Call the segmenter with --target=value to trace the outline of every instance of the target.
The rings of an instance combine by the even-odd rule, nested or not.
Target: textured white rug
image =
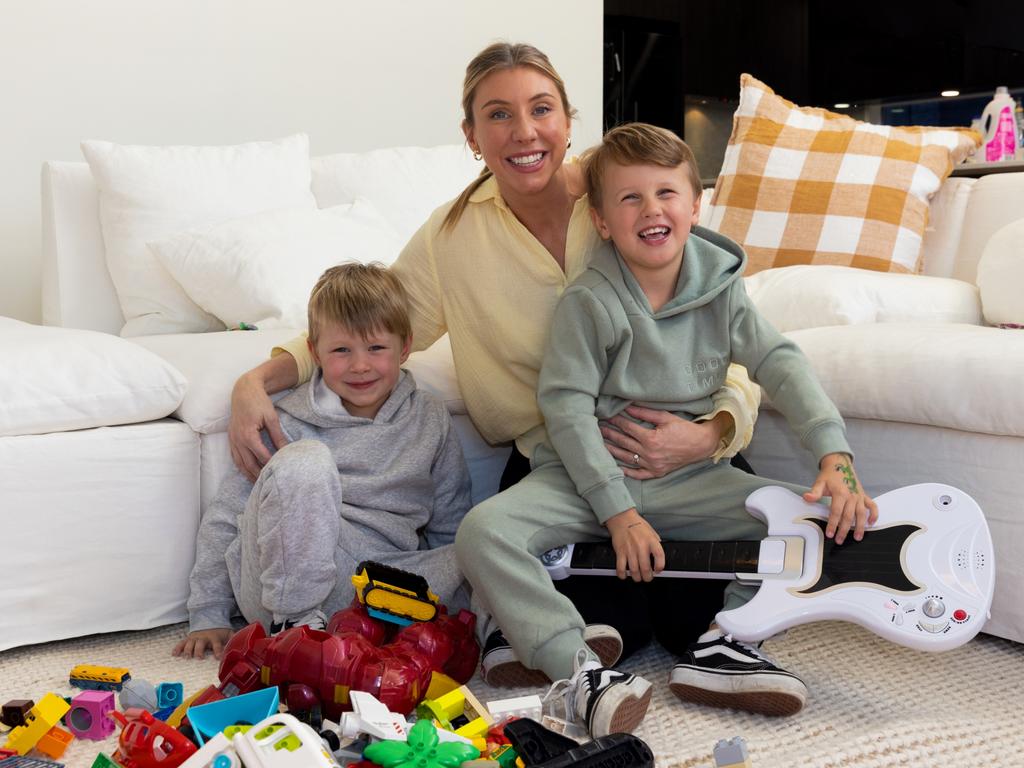
[[[740,735],[746,740],[754,768],[831,768],[900,766],[904,767],[1024,766],[1024,732],[1020,726],[1024,675],[1024,646],[982,635],[967,645],[945,654],[925,654],[890,644],[857,627],[839,623],[822,623],[791,630],[787,636],[766,643],[764,650],[804,679],[811,693],[806,709],[795,717],[781,720],[683,705],[669,692],[666,682],[673,659],[655,644],[623,665],[657,684],[651,707],[637,734],[653,748],[658,766],[665,768],[711,768],[711,748],[720,739]],[[117,633],[13,650],[0,654],[0,704],[14,698],[40,699],[47,691],[70,695],[66,676],[75,663],[92,663],[129,667],[133,676],[153,682],[182,681],[188,694],[216,680],[217,662],[171,658],[169,649],[184,632],[184,624],[142,632]],[[68,766],[90,766],[99,750],[112,754],[117,740],[102,742],[74,741],[61,760]],[[488,688],[477,677],[470,685],[483,701],[535,691]]]

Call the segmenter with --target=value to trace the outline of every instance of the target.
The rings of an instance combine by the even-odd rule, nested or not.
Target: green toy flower
[[[430,721],[421,719],[410,730],[407,741],[385,740],[369,745],[364,751],[364,757],[386,768],[457,768],[464,762],[479,757],[480,753],[474,746],[460,742],[448,742],[440,743],[436,728]]]

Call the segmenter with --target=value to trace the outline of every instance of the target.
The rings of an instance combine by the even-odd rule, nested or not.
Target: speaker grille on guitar
[[[965,570],[970,567],[970,554],[968,549],[965,547],[957,550],[955,557],[955,562],[958,569]]]

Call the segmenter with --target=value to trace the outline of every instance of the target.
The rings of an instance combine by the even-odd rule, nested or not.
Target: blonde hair
[[[310,342],[315,345],[321,330],[325,324],[334,323],[365,338],[370,334],[382,331],[392,333],[407,341],[411,334],[408,296],[399,279],[381,263],[362,264],[355,262],[346,262],[325,271],[313,288],[308,305],[308,329]]]
[[[590,205],[598,209],[602,203],[602,183],[605,170],[609,162],[625,166],[638,165],[654,165],[667,168],[677,168],[682,165],[686,166],[695,198],[699,197],[702,191],[699,170],[693,152],[685,142],[669,130],[644,123],[628,123],[613,128],[605,134],[600,144],[583,154],[583,169]]]
[[[576,111],[569,102],[564,82],[546,55],[534,46],[523,43],[498,42],[489,46],[476,55],[467,66],[463,87],[462,105],[466,124],[473,126],[473,103],[477,89],[481,82],[494,72],[524,67],[531,67],[550,79],[556,87],[566,115],[574,119]],[[445,218],[442,228],[449,230],[458,222],[472,195],[494,173],[485,166],[481,173],[459,196]]]

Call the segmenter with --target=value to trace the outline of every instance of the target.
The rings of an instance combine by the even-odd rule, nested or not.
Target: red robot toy
[[[351,606],[333,615],[325,632],[299,626],[269,638],[261,624],[253,623],[234,635],[226,645],[219,670],[220,690],[226,697],[278,685],[282,699],[293,713],[309,713],[315,728],[321,715],[337,721],[343,711],[350,710],[349,690],[368,691],[395,713],[409,714],[425,695],[434,671],[442,672],[463,684],[470,679],[477,666],[480,647],[474,636],[475,614],[462,609],[452,617],[441,605],[435,619],[402,627],[369,616],[365,606],[355,599]]]

